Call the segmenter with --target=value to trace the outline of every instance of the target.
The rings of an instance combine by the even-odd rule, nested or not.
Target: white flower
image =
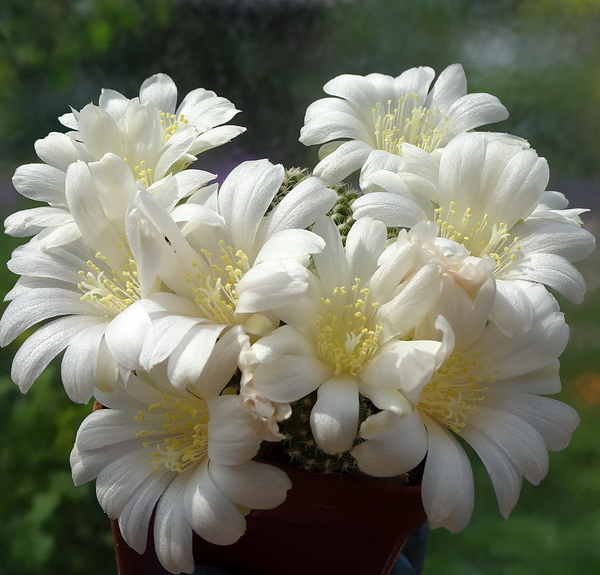
[[[161,148],[173,147],[172,141],[179,138],[180,133],[192,133],[193,137],[190,144],[182,155],[165,167],[169,168],[179,162],[173,171],[178,171],[196,159],[194,155],[228,142],[246,130],[241,126],[220,126],[230,120],[239,112],[229,100],[203,88],[196,89],[186,95],[177,107],[177,87],[171,78],[164,74],[156,74],[142,82],[138,98],[128,99],[117,91],[102,89],[98,107],[93,107],[89,117],[83,118],[84,110],[63,115],[59,120],[67,127],[79,131],[72,135],[75,140],[83,142],[91,153],[97,152],[101,155],[111,150],[98,149],[101,141],[110,146],[119,145],[122,138],[125,149],[132,151],[132,167],[145,159],[145,154],[157,151],[161,155],[165,153]],[[109,117],[121,133],[121,137],[111,142],[111,136],[117,136]],[[147,110],[142,117],[136,117],[143,109]],[[107,132],[100,132],[103,127]],[[132,140],[137,136],[138,142]]]
[[[390,154],[402,154],[403,143],[410,143],[430,154],[443,147],[458,134],[485,124],[507,119],[509,113],[496,97],[484,93],[467,94],[466,78],[461,64],[454,64],[444,70],[429,91],[435,73],[429,66],[409,69],[396,78],[379,74],[371,74],[365,77],[354,75],[340,75],[324,85],[324,92],[336,97],[321,99],[311,104],[307,110],[299,141],[307,145],[328,143],[321,147],[319,153],[321,160],[313,172],[329,183],[338,182],[362,166],[372,150],[383,150]]]
[[[123,537],[132,548],[141,553],[145,551],[150,520],[153,516],[155,548],[161,564],[172,573],[193,572],[195,567],[192,551],[192,531],[198,533],[203,539],[218,545],[232,544],[242,536],[246,528],[245,514],[251,509],[272,509],[284,501],[291,482],[284,472],[272,466],[252,461],[261,443],[254,418],[244,409],[238,395],[219,395],[232,374],[228,367],[231,362],[221,356],[237,355],[237,345],[229,349],[226,335],[221,341],[201,378],[186,389],[178,390],[171,387],[164,375],[154,374],[148,384],[134,376],[116,393],[98,395],[98,399],[109,408],[96,411],[85,419],[79,430],[71,456],[73,478],[76,486],[97,477],[96,488],[98,500],[109,517],[117,519]]]
[[[532,302],[534,317],[528,330],[515,337],[507,337],[490,321],[480,338],[465,348],[449,345],[445,360],[430,380],[419,387],[405,388],[403,393],[415,408],[409,416],[401,418],[388,409],[372,416],[361,425],[361,437],[366,440],[351,451],[364,472],[378,476],[392,476],[410,470],[426,456],[421,495],[431,527],[444,526],[454,532],[463,529],[469,521],[473,506],[473,477],[467,455],[453,434],[463,439],[472,446],[487,468],[495,489],[501,513],[507,517],[519,498],[522,476],[535,485],[546,475],[548,467],[548,450],[559,450],[565,448],[579,420],[576,412],[566,404],[538,395],[560,392],[557,358],[567,343],[568,329],[553,297],[541,285],[522,283],[522,287]]]
[[[37,323],[52,319],[27,339],[16,355],[12,367],[12,378],[24,393],[53,358],[66,348],[62,364],[62,377],[65,388],[71,399],[78,402],[88,402],[95,386],[107,390],[114,386],[119,368],[105,341],[106,328],[116,317],[144,295],[157,289],[152,275],[138,276],[138,263],[129,243],[123,215],[127,201],[134,196],[135,183],[128,171],[118,171],[123,161],[114,156],[89,165],[80,161],[67,168],[65,188],[67,205],[82,236],[64,247],[45,248],[37,237],[14,251],[8,269],[22,276],[6,298],[12,300],[0,321],[0,345],[4,346]],[[111,196],[116,186],[119,192],[117,203]],[[131,322],[127,327],[128,332],[135,330],[136,324]],[[123,177],[117,186],[114,182],[119,175]],[[169,195],[169,187],[166,181],[165,195]]]
[[[307,178],[287,194],[284,199],[265,216],[283,180],[284,169],[265,160],[244,163],[233,170],[217,193],[206,195],[211,190],[202,190],[169,216],[148,194],[139,194],[130,211],[128,221],[139,257],[155,267],[155,272],[172,293],[151,295],[129,308],[107,331],[107,341],[121,363],[131,369],[148,369],[168,359],[169,376],[174,386],[183,387],[197,378],[216,340],[231,328],[253,338],[267,334],[279,324],[277,308],[292,303],[306,290],[309,274],[306,269],[312,253],[322,250],[323,240],[305,228],[327,212],[335,202],[336,194],[317,178]],[[146,326],[133,334],[126,328],[131,321]]]
[[[157,74],[144,82],[140,90],[140,97],[129,100],[114,90],[103,90],[98,107],[90,103],[82,109],[61,117],[62,124],[77,131],[65,134],[53,133],[36,143],[36,152],[45,163],[23,165],[16,170],[13,183],[18,192],[29,198],[48,203],[48,206],[24,210],[8,217],[5,224],[7,234],[18,236],[27,236],[42,232],[45,246],[62,245],[78,237],[79,232],[70,214],[65,195],[65,174],[68,166],[78,160],[89,162],[101,160],[107,154],[114,154],[125,161],[134,177],[154,195],[159,195],[160,181],[166,177],[176,177],[180,196],[164,206],[170,210],[176,201],[190,194],[213,178],[213,174],[199,170],[190,170],[183,174],[178,174],[196,159],[196,154],[229,141],[245,130],[239,126],[219,126],[229,120],[238,112],[231,102],[203,89],[191,91],[175,111],[177,90],[172,80],[164,74]],[[120,204],[117,186],[112,199]]]
[[[406,145],[403,158],[376,153],[372,154],[361,175],[361,186],[365,194],[353,204],[355,218],[366,216],[382,220],[387,226],[410,227],[423,220],[436,221],[440,227],[440,235],[460,243],[475,257],[489,256],[496,261],[494,274],[498,282],[498,299],[493,315],[500,327],[512,333],[513,315],[531,317],[531,305],[513,280],[519,279],[546,284],[573,301],[581,303],[585,289],[584,279],[572,263],[587,257],[594,248],[595,241],[590,233],[579,227],[581,210],[567,210],[565,197],[555,192],[544,192],[549,176],[547,162],[523,142],[492,134],[472,133],[457,136],[443,151],[439,163],[416,147]]]
[[[351,227],[344,250],[335,225],[328,219],[321,220],[313,227],[326,241],[326,250],[314,256],[315,268],[307,293],[278,313],[286,324],[257,341],[242,357],[240,364],[244,372],[242,393],[260,406],[271,402],[277,404],[293,402],[318,389],[318,397],[311,414],[311,429],[320,448],[330,454],[349,450],[357,434],[359,411],[359,393],[369,398],[377,408],[389,410],[401,417],[411,412],[410,405],[398,390],[404,386],[418,386],[427,381],[438,366],[438,357],[444,345],[434,341],[406,341],[415,328],[425,322],[428,314],[442,293],[463,289],[456,279],[468,277],[469,273],[461,273],[461,255],[445,254],[440,246],[431,251],[423,247],[435,233],[424,229],[422,239],[416,230],[411,236],[404,232],[396,243],[386,249],[386,230],[383,223],[364,218]],[[493,302],[493,281],[489,272],[484,269],[477,271],[471,291],[475,298],[479,291],[488,292]],[[464,292],[462,297],[449,295],[446,306],[457,312],[471,311],[472,301]],[[243,388],[250,383],[249,393]],[[487,316],[479,319],[485,323]]]

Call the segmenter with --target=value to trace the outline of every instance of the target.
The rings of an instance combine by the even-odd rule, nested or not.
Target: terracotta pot
[[[197,565],[209,565],[221,568],[232,575],[330,575],[340,573],[347,575],[388,575],[408,536],[419,529],[426,519],[421,500],[420,486],[405,486],[389,480],[374,478],[360,474],[332,475],[315,475],[290,465],[274,464],[286,471],[294,483],[285,502],[274,510],[253,510],[247,517],[247,531],[237,543],[229,546],[216,546],[194,536],[194,554]],[[159,563],[154,552],[154,542],[150,536],[146,553],[140,555],[126,546],[114,521],[113,528],[119,575],[164,575],[168,573]]]

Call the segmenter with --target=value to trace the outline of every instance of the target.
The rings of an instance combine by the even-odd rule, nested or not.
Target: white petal
[[[141,554],[145,552],[150,520],[157,502],[169,484],[174,478],[174,474],[166,470],[153,474],[135,489],[124,506],[118,519],[119,528],[123,537],[129,546]]]
[[[349,231],[346,242],[346,255],[350,270],[350,276],[353,278],[359,277],[364,282],[372,276],[377,266],[377,261],[384,249],[387,238],[387,231],[385,225],[381,222],[376,221],[369,218],[363,218],[355,223]]]
[[[494,487],[500,511],[503,517],[507,518],[517,502],[520,494],[522,480],[522,476],[506,452],[494,441],[485,434],[474,428],[465,429],[464,437],[473,448],[484,464]]]
[[[476,93],[472,94],[467,94],[455,101],[445,113],[451,117],[450,125],[453,132],[456,133],[469,130],[483,125],[500,121],[507,119],[509,114],[507,110],[495,96],[483,93]]]
[[[358,383],[356,378],[348,374],[342,374],[332,377],[322,383],[318,390],[317,400],[311,412],[311,427],[319,448],[328,453],[333,454],[348,451],[356,438],[358,431],[359,401]]]
[[[421,462],[427,452],[427,434],[424,426],[417,411],[413,410],[410,415],[400,418],[391,412],[383,411],[370,417],[361,425],[360,434],[366,441],[352,448],[352,454],[357,460],[360,469],[369,475],[380,476],[394,476],[409,471]]]
[[[236,308],[236,314],[255,313],[273,309],[291,303],[300,295],[306,291],[308,271],[301,264],[288,260],[267,260],[251,268],[237,284],[236,291],[239,299]]]
[[[549,253],[525,253],[523,258],[515,261],[515,265],[508,268],[506,273],[502,274],[501,278],[506,280],[519,279],[542,283],[555,289],[571,301],[578,303],[582,302],[586,287],[585,280],[579,271],[563,257]]]
[[[116,409],[102,409],[94,411],[83,421],[77,433],[76,442],[77,447],[81,450],[83,455],[89,450],[101,450],[112,451],[114,445],[136,439],[136,449],[141,450],[141,441],[135,434],[143,428],[139,423],[134,421],[133,414],[137,415],[137,411]],[[152,454],[146,451],[145,456],[149,462],[152,458]],[[113,462],[118,458],[113,457]],[[136,408],[141,404],[137,403]]]
[[[70,455],[70,462],[74,485],[78,486],[96,478],[101,471],[112,462],[139,446],[139,440],[136,439],[116,444],[109,449],[102,448],[94,450],[88,450],[80,449],[77,442]]]
[[[496,297],[491,315],[492,319],[501,332],[510,337],[515,337],[523,334],[530,329],[533,321],[533,311],[531,302],[518,283],[506,281],[498,280],[496,284],[497,290]]]
[[[493,406],[489,409],[482,408],[481,412],[476,414],[469,418],[469,426],[473,426],[492,439],[506,452],[517,469],[533,484],[537,485],[545,476],[548,470],[548,452],[542,437],[534,428],[520,418],[509,413],[497,410]]]
[[[242,249],[251,260],[256,256],[254,242],[261,220],[275,195],[283,179],[284,172],[282,165],[274,165],[265,160],[250,162],[245,162],[234,169],[223,183],[218,198],[220,214],[224,216],[227,222],[232,243],[237,249]]]
[[[89,164],[89,168],[93,178],[95,187],[107,218],[120,234],[125,234],[124,224],[126,209],[133,196],[135,188],[134,179],[131,171],[127,164],[119,157],[113,154],[106,154],[100,161]]]
[[[419,103],[425,100],[430,85],[433,80],[435,73],[431,67],[418,66],[405,71],[399,76],[394,79],[394,89],[396,94],[400,97],[405,94],[412,96],[412,94],[417,94]],[[383,79],[382,75],[371,74],[369,77],[378,77]]]
[[[231,126],[220,126],[207,131],[196,138],[189,151],[191,154],[197,154],[229,142],[234,138],[246,131],[246,127],[235,126]]]
[[[175,315],[168,315],[152,322],[149,328],[145,338],[140,357],[140,363],[146,370],[150,369],[167,358],[179,344],[192,327],[203,321],[199,318]]]
[[[246,522],[242,514],[234,504],[226,498],[210,478],[207,465],[200,465],[190,479],[186,488],[184,501],[186,516],[193,529],[204,539],[211,543],[219,545],[229,545],[236,542],[244,533],[246,528]]]
[[[144,307],[144,303],[140,302],[136,302],[129,306],[108,324],[106,330],[106,342],[113,355],[126,367],[133,370],[141,368],[140,357],[144,340],[151,323],[148,313]]]
[[[206,185],[211,180],[217,176],[203,170],[188,169],[169,176],[151,185],[148,189],[149,193],[169,212],[173,210],[178,201],[189,196],[200,188]]]
[[[98,500],[104,511],[113,519],[117,518],[131,495],[145,479],[152,475],[154,467],[151,448],[145,449],[140,447],[139,449],[131,452],[114,461],[99,473],[96,484],[96,492]]]
[[[362,120],[356,112],[356,111],[346,104],[340,102],[338,109],[332,109],[321,114],[317,117],[315,117],[306,122],[301,131],[301,141],[306,144],[324,143],[330,140],[336,140],[340,138],[348,138],[352,140],[357,140],[371,144],[372,140],[371,134],[367,130]],[[320,172],[315,174],[327,181]]]
[[[498,393],[499,389],[495,388],[489,396],[491,405],[497,410],[509,412],[528,423],[538,431],[543,438],[549,450],[558,451],[563,449],[567,446],[574,431],[579,424],[580,418],[576,411],[568,405],[550,398],[537,396],[531,393],[521,394],[511,393],[513,389]]]
[[[71,222],[52,228],[48,228],[44,230],[37,236],[40,248],[45,249],[50,249],[56,247],[65,245],[70,243],[81,237],[81,231],[75,222]]]
[[[436,301],[441,289],[441,285],[439,281],[439,271],[435,265],[426,265],[417,272],[405,288],[392,300],[380,306],[377,310],[377,319],[390,336],[402,337],[411,331],[417,323],[421,321]]]
[[[354,280],[350,276],[350,271],[345,254],[338,229],[330,218],[322,218],[313,225],[313,231],[322,237],[325,241],[326,247],[322,252],[315,254],[314,259],[316,269],[324,291],[328,296],[334,287],[339,287],[343,286],[350,287]]]
[[[19,211],[7,217],[4,222],[5,230],[6,234],[16,237],[26,237],[38,233],[46,228],[65,225],[73,220],[72,214],[66,208],[46,206]]]
[[[315,177],[307,177],[296,186],[275,206],[262,225],[260,232],[261,243],[278,231],[295,228],[306,228],[325,215],[332,208],[336,201],[337,195],[334,191],[326,187],[324,182],[320,179]]]
[[[101,108],[92,104],[88,104],[81,110],[78,121],[79,132],[83,141],[87,149],[94,159],[99,160],[106,152],[112,152],[122,158],[126,156],[124,143],[122,134],[114,120],[108,113]]]
[[[79,403],[86,403],[91,399],[96,382],[96,375],[98,359],[98,350],[106,329],[106,324],[102,318],[98,318],[98,323],[80,332],[67,347],[61,366],[61,377],[66,391],[72,401]]]
[[[209,465],[209,476],[228,500],[240,506],[252,509],[271,509],[278,506],[285,500],[287,491],[291,488],[292,484],[285,472],[271,465],[250,461],[243,464],[234,466],[220,465],[211,461]]]
[[[130,100],[115,90],[109,89],[102,89],[99,99],[99,106],[106,111],[116,120],[121,119],[124,115]],[[77,129],[77,124],[76,120],[73,129]],[[65,124],[68,128],[73,126]]]
[[[400,392],[396,389],[386,388],[368,384],[361,382],[359,388],[360,393],[372,401],[373,404],[379,409],[388,411],[397,416],[402,417],[410,414],[413,409],[413,404]]]
[[[269,363],[274,359],[284,354],[292,354],[298,356],[316,355],[317,351],[316,346],[313,341],[293,327],[289,325],[284,325],[266,336],[261,338],[252,346],[251,350],[255,361],[265,363]]]
[[[216,341],[226,326],[220,324],[214,325],[195,325],[183,339],[178,347],[171,355],[168,362],[168,369],[169,379],[175,387],[182,389],[196,381],[204,368],[214,348]],[[237,358],[228,358],[230,365],[234,371]]]
[[[161,565],[171,573],[193,573],[195,566],[192,545],[192,529],[186,516],[184,500],[184,496],[189,478],[186,474],[182,474],[173,481],[168,486],[158,502],[154,522],[154,536],[156,552]]]
[[[177,93],[177,89],[175,83],[168,75],[160,73],[152,76],[144,81],[140,88],[139,97],[142,104],[148,101],[154,102],[157,106],[158,110],[172,115],[176,111]]]
[[[38,201],[50,203],[51,205],[56,204],[66,205],[66,201],[64,188],[65,186],[65,176],[64,172],[46,164],[27,164],[17,168],[14,174],[12,181],[14,186],[21,195]]]
[[[267,240],[260,250],[256,257],[254,264],[255,266],[263,261],[270,260],[288,258],[302,258],[310,254],[316,254],[323,250],[325,243],[322,238],[313,233],[306,230],[296,229],[288,229],[277,232]]]
[[[74,219],[89,245],[93,246],[112,262],[115,266],[124,259],[124,252],[117,247],[121,242],[121,237],[108,220],[97,193],[93,179],[88,165],[82,162],[77,162],[69,167],[66,176],[66,197]]]
[[[296,356],[287,354],[279,357],[270,363],[259,365],[254,374],[254,385],[263,394],[271,400],[282,403],[287,403],[298,400],[316,389],[333,374],[333,368],[323,363],[314,356]]]
[[[158,177],[164,177],[170,170],[172,166],[186,156],[186,154],[192,145],[196,135],[196,131],[191,127],[184,127],[177,130],[177,131],[162,148],[157,162],[155,176]]]
[[[538,252],[545,253],[552,253],[564,257],[570,262],[576,262],[587,257],[593,251],[595,244],[594,236],[589,232],[575,225],[541,218],[534,218],[525,221],[513,227],[511,234],[519,237],[519,245],[524,253]]]
[[[471,467],[467,456],[463,449],[450,433],[443,429],[436,423],[428,419],[426,423],[428,436],[428,452],[423,476],[422,489],[423,502],[430,524],[434,527],[445,526],[452,532],[457,532],[461,530],[468,524],[473,510],[474,496],[473,476]]]
[[[12,364],[11,377],[23,393],[27,392],[33,383],[53,358],[57,355],[83,330],[97,323],[98,319],[94,316],[70,316],[64,318],[60,318],[49,323],[40,328],[25,341],[16,354]]]
[[[252,459],[256,454],[262,441],[255,429],[255,422],[253,416],[245,410],[240,396],[226,395],[208,399],[210,420],[208,426],[208,434],[209,438],[208,453],[210,460],[224,465],[238,465]]]
[[[427,98],[428,106],[436,106],[444,113],[453,102],[467,93],[467,82],[463,67],[459,64],[452,64],[442,71],[432,88]]]
[[[88,162],[94,159],[87,151],[84,145],[65,134],[53,132],[44,138],[35,142],[35,149],[37,154],[40,159],[47,164],[65,172],[70,164],[75,162],[80,159]]]
[[[351,174],[361,168],[367,159],[373,148],[362,141],[353,140],[345,142],[334,151],[322,159],[315,167],[313,173],[324,180],[329,186],[338,183]]]
[[[430,380],[433,374],[439,367],[439,360],[438,355],[442,346],[440,342],[424,340],[418,341],[394,341],[381,350],[364,368],[360,374],[361,379],[366,383],[374,387],[390,389],[401,389],[413,403],[417,402],[422,389]]]
[[[234,375],[238,366],[238,359],[243,347],[248,341],[248,337],[241,326],[234,326],[223,334],[215,344],[212,354],[207,361],[198,380],[193,386],[200,396],[204,398],[210,398],[218,396]]]
[[[170,213],[175,222],[196,222],[210,226],[223,227],[225,223],[224,219],[218,214],[205,206],[191,203],[189,202],[178,206]]]

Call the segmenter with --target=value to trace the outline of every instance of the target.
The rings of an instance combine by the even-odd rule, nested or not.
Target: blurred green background
[[[265,157],[286,165],[315,166],[316,148],[305,148],[297,140],[307,104],[323,96],[322,85],[336,74],[381,72],[395,76],[410,66],[429,65],[438,71],[457,61],[466,68],[470,91],[496,94],[510,111],[510,119],[492,128],[525,137],[551,165],[551,188],[566,192],[572,206],[592,208],[585,217],[586,227],[595,234],[600,206],[600,0],[50,0],[3,0],[0,9],[0,210],[3,216],[28,205],[14,191],[9,180],[18,164],[36,161],[32,143],[52,131],[64,131],[55,118],[69,110],[97,100],[102,87],[114,88],[133,98],[145,78],[159,71],[170,74],[183,94],[200,85],[230,99],[244,112],[234,120],[249,131],[229,145],[202,155],[198,167],[225,174],[241,160]],[[580,410],[582,422],[567,450],[551,454],[550,474],[537,488],[524,483],[521,499],[508,522],[500,517],[488,477],[473,457],[476,476],[476,511],[469,528],[456,536],[440,530],[431,532],[425,575],[470,574],[526,575],[600,572],[600,256],[594,255],[579,266],[589,282],[586,302],[579,307],[561,300],[573,336],[561,360],[564,388],[561,398]],[[10,380],[10,362],[23,337],[0,353],[0,575],[84,574],[102,575],[116,573],[108,522],[95,500],[93,485],[73,488],[67,458],[79,423],[92,407],[70,404],[62,390],[54,363],[24,397]],[[3,263],[21,240],[5,237],[0,244]],[[4,271],[0,276],[0,287],[5,294],[17,279]]]

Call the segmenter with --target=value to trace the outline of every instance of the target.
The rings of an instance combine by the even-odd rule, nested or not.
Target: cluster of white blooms
[[[117,521],[128,545],[143,553],[152,519],[157,556],[172,573],[193,572],[192,532],[217,545],[233,544],[244,534],[248,509],[270,509],[282,503],[291,484],[284,470],[255,459],[262,442],[289,439],[285,425],[302,399],[314,398],[307,424],[319,450],[334,457],[346,453],[364,473],[379,477],[404,474],[424,462],[421,494],[430,525],[460,531],[469,522],[473,507],[473,475],[459,438],[471,445],[490,473],[502,514],[507,517],[519,497],[522,476],[536,485],[548,472],[548,450],[564,449],[580,419],[571,407],[543,395],[559,392],[558,359],[568,340],[568,328],[548,287],[579,303],[586,287],[573,263],[590,255],[595,238],[581,227],[580,209],[569,209],[562,193],[547,191],[548,165],[523,139],[506,134],[470,130],[508,117],[505,107],[491,94],[468,94],[461,65],[445,69],[432,87],[433,69],[411,68],[398,77],[341,75],[324,85],[329,97],[310,104],[300,138],[304,144],[323,144],[313,175],[290,173],[266,160],[241,163],[217,186],[212,173],[188,168],[202,151],[226,143],[245,129],[225,124],[238,112],[230,101],[202,88],[190,92],[177,107],[177,87],[162,73],[145,80],[136,99],[103,89],[98,105],[90,104],[59,119],[71,132],[51,134],[35,144],[42,163],[20,166],[13,181],[20,194],[48,205],[12,214],[5,222],[7,234],[34,237],[13,253],[8,269],[20,275],[0,324],[0,345],[6,345],[37,324],[44,323],[23,342],[13,362],[12,378],[25,393],[52,359],[62,352],[62,382],[71,400],[84,403],[93,397],[106,407],[89,414],[79,430],[70,461],[76,485],[95,479],[100,506]],[[359,170],[360,197],[353,200],[351,230],[340,234],[331,209],[352,197],[340,180]]]

